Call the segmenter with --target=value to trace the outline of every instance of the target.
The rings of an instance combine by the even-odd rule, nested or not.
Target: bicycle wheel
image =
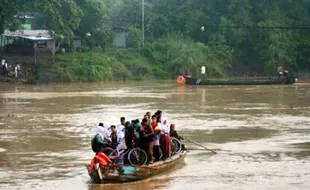
[[[136,147],[136,148],[131,149],[128,154],[128,159],[131,165],[142,165],[146,164],[146,163],[148,159],[148,157],[145,151],[140,148]]]
[[[101,152],[105,154],[109,157],[114,156],[115,150],[114,149],[109,147],[106,147],[102,149]]]
[[[171,139],[171,149],[172,155],[174,155],[180,153],[182,150],[182,143],[177,139],[173,137]]]

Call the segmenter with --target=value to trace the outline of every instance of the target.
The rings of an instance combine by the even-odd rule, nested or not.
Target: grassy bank
[[[156,78],[156,73],[158,73],[156,66],[151,64],[146,58],[142,57],[138,51],[134,49],[124,49],[122,50],[117,50],[109,51],[104,53],[100,52],[72,53],[61,54],[57,55],[54,62],[41,62],[37,65],[35,77],[36,81],[45,83],[56,82],[92,82],[110,80],[127,80]]]
[[[206,66],[207,75],[211,77],[219,77],[228,76],[228,72],[232,58],[232,50],[228,47],[224,45],[215,43],[207,45],[185,38],[181,35],[169,35],[159,40],[146,43],[143,48],[136,46],[135,48],[111,49],[103,51],[103,48],[95,48],[90,51],[81,53],[71,53],[57,54],[53,60],[49,59],[42,60],[38,57],[37,63],[35,67],[35,72],[31,72],[28,76],[30,82],[48,83],[59,82],[92,82],[110,80],[131,80],[160,79],[171,79],[176,77],[181,72],[187,72],[196,77],[200,72],[200,68],[202,65]],[[21,66],[27,70],[32,70],[32,61],[27,69],[25,63]]]
[[[57,55],[53,63],[45,62],[40,62],[37,66],[35,79],[39,82],[78,82],[80,81],[91,82],[107,80],[148,79],[168,79],[175,78],[181,72],[187,72],[196,75],[200,72],[201,65],[206,65],[208,76],[227,76],[227,71],[230,65],[232,51],[226,46],[215,44],[207,46],[203,44],[187,39],[180,35],[170,35],[162,39],[145,44],[144,48],[138,48],[111,49],[105,51],[99,50],[90,52],[78,53],[67,53]]]

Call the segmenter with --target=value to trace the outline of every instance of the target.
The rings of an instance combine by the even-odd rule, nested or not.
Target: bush
[[[181,35],[176,34],[174,35],[169,35],[162,39],[146,45],[143,49],[144,55],[148,57],[152,63],[156,64],[159,68],[165,71],[171,75],[177,75],[181,72],[185,72],[189,73],[193,75],[197,75],[199,71],[201,66],[206,66],[209,75],[226,76],[226,71],[231,59],[231,55],[230,48],[222,44],[218,44],[210,46],[207,46],[201,43],[198,43],[191,40],[185,38]]]
[[[140,46],[142,42],[141,43],[141,38],[142,34],[140,29],[133,27],[129,27],[128,32],[128,41],[127,43],[128,47],[135,48],[141,47]]]

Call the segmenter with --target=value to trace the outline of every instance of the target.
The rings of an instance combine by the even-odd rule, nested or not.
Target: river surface
[[[92,190],[135,189],[170,189],[174,190],[187,189],[310,189],[310,84],[304,83],[286,86],[179,86],[173,81],[155,81],[151,82],[125,82],[86,84],[41,85],[23,85],[19,86],[0,84],[0,189],[58,189]],[[214,155],[207,151],[199,150],[190,151],[183,165],[173,171],[139,182],[120,185],[94,185],[90,183],[87,171],[84,165],[89,163],[94,154],[90,147],[90,141],[94,134],[96,125],[100,122],[111,124],[118,124],[121,116],[131,119],[140,118],[148,111],[154,112],[159,109],[163,110],[163,116],[167,118],[168,123],[175,123],[180,134],[187,138],[198,142],[210,148],[217,150],[218,154]],[[189,147],[195,148],[195,145],[187,143]]]

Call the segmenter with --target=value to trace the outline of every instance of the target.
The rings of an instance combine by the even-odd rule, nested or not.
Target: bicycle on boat
[[[102,152],[108,156],[111,160],[111,161],[115,163],[118,163],[123,160],[126,155],[128,160],[131,165],[144,165],[147,163],[148,159],[147,153],[142,149],[138,147],[135,146],[135,142],[133,148],[125,150],[122,150],[119,154],[116,148],[116,144],[108,143],[106,143],[102,149],[101,152]],[[172,156],[178,154],[182,151],[182,143],[176,138],[172,137],[171,140],[171,154]],[[160,158],[162,158],[162,152],[160,149],[160,154],[161,154]]]
[[[124,160],[124,157],[127,156],[127,158],[130,164],[133,165],[144,165],[147,163],[148,159],[148,157],[146,153],[143,149],[133,146],[135,147],[126,150],[122,150],[120,153],[115,149],[117,148],[113,148],[110,146],[106,146],[108,147],[104,147],[101,151],[102,152],[108,156],[114,163],[118,163],[122,160]]]

